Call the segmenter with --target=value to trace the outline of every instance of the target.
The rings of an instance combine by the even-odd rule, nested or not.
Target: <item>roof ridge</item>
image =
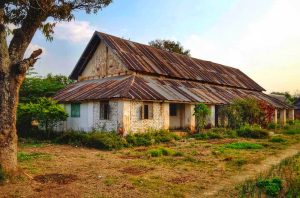
[[[198,58],[191,56],[186,55],[178,53],[179,52],[173,52],[158,48],[154,47],[150,45],[134,41],[128,39],[122,38],[118,36],[113,35],[98,31],[95,31],[99,34],[102,34],[113,37],[126,41],[134,43],[141,45],[143,45],[159,51],[161,51],[173,54],[185,57],[198,60],[220,65],[226,67],[239,70],[239,69],[234,67],[211,61]]]

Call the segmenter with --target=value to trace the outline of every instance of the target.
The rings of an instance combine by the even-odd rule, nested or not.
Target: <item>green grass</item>
[[[43,153],[31,153],[19,152],[17,155],[17,157],[19,162],[30,161],[32,160],[41,158],[49,160],[51,159],[51,155]]]
[[[244,142],[236,142],[234,143],[226,144],[223,146],[224,148],[235,149],[262,149],[263,147],[262,145],[254,143]]]
[[[104,180],[104,184],[107,186],[111,186],[118,183],[118,178],[116,177],[109,177]]]
[[[279,137],[274,137],[269,140],[270,142],[281,143],[287,142],[287,140],[283,138]]]
[[[160,147],[162,148],[152,149],[147,152],[149,156],[153,157],[166,156],[182,156],[184,155],[180,152],[177,152],[171,149],[167,148],[166,148]]]

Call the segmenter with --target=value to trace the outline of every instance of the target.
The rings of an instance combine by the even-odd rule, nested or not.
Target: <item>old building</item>
[[[296,117],[294,118],[300,120],[300,98],[298,98],[295,102],[294,104],[295,108],[295,115],[294,116]]]
[[[70,78],[78,81],[58,92],[54,98],[63,104],[70,116],[61,126],[63,130],[72,129],[89,131],[93,129],[111,131],[118,131],[123,133],[143,131],[150,128],[157,129],[185,129],[194,130],[195,126],[194,105],[200,102],[207,103],[212,113],[208,120],[213,127],[216,123],[216,112],[218,106],[230,103],[233,99],[250,97],[265,101],[276,108],[276,115],[274,121],[278,118],[280,122],[285,123],[287,110],[291,113],[287,114],[293,119],[293,109],[279,100],[263,93],[264,89],[238,69],[207,61],[169,52],[99,32],[95,32],[71,74]]]

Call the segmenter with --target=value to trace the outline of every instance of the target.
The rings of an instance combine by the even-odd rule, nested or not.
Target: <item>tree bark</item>
[[[17,144],[16,121],[16,115],[18,99],[18,93],[20,85],[16,81],[15,79],[6,74],[0,73],[0,165],[5,172],[11,174],[17,171]]]

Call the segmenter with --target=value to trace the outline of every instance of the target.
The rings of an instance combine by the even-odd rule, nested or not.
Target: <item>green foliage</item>
[[[145,133],[141,133],[129,134],[126,136],[127,144],[128,142],[129,146],[150,146],[150,145],[168,142],[180,139],[177,135],[173,134],[168,131],[164,130],[159,130],[157,131],[146,131]]]
[[[279,178],[273,178],[271,179],[262,179],[258,180],[257,185],[260,188],[264,189],[267,195],[272,196],[277,196],[279,193],[282,187],[282,180]]]
[[[45,129],[47,131],[51,131],[57,125],[59,121],[65,121],[69,115],[65,112],[64,108],[55,101],[51,99],[45,98],[39,98],[36,103],[34,103],[20,104],[18,110],[18,125],[30,126],[32,121],[37,121],[41,127]]]
[[[149,156],[153,157],[166,156],[180,156],[184,155],[180,152],[176,152],[173,150],[168,148],[160,147],[162,148],[152,149],[148,151]]]
[[[251,125],[246,125],[237,130],[237,135],[241,137],[250,138],[257,138],[255,139],[264,138],[268,138],[269,136],[269,132],[266,130],[260,128],[260,127],[256,125],[250,126]]]
[[[20,152],[17,154],[17,158],[19,162],[27,161],[36,159],[41,158],[46,158],[50,159],[50,155],[43,153],[30,153]]]
[[[206,132],[208,133],[195,134],[191,137],[195,138],[196,140],[200,140],[215,139],[219,139],[223,138],[220,134],[212,132]]]
[[[268,124],[267,127],[269,129],[276,129],[278,127],[276,123],[272,122]]]
[[[224,148],[237,149],[262,149],[263,147],[262,145],[254,143],[244,142],[237,142],[233,143],[227,144],[223,146]]]
[[[260,107],[258,103],[255,99],[249,98],[245,98],[247,99],[238,99],[234,100],[232,104],[221,107],[218,112],[220,116],[222,121],[221,125],[225,126],[225,117],[228,118],[228,126],[231,128],[238,128],[243,125],[247,124],[251,124],[258,123],[260,119],[261,113],[262,113]]]
[[[300,134],[300,130],[298,129],[289,129],[284,132],[284,133],[288,135],[295,135]]]
[[[280,137],[274,137],[270,139],[270,142],[282,143],[287,142],[287,140]]]
[[[38,99],[42,97],[50,97],[54,96],[55,93],[60,90],[67,86],[69,84],[73,83],[72,79],[71,81],[67,76],[59,75],[55,75],[49,74],[45,77],[37,77],[39,76],[32,77],[30,76],[26,77],[21,87],[20,88],[19,95],[19,99],[20,103],[34,103],[38,102]]]
[[[107,150],[120,149],[126,146],[126,141],[120,136],[115,133],[111,132],[91,132],[93,133],[78,132],[70,131],[72,132],[68,132],[64,133],[61,137],[56,138],[55,142],[58,143],[63,144],[67,144],[79,146],[83,146]]]
[[[150,40],[149,45],[156,48],[168,51],[190,56],[190,50],[185,50],[183,46],[182,46],[180,42],[177,42],[169,40],[163,40],[157,39],[153,41],[151,41]]]
[[[206,123],[206,117],[210,115],[210,110],[207,106],[207,105],[203,103],[200,103],[196,105],[195,104],[194,113],[193,115],[195,115],[196,121],[197,131],[199,131],[203,129],[205,127]]]

